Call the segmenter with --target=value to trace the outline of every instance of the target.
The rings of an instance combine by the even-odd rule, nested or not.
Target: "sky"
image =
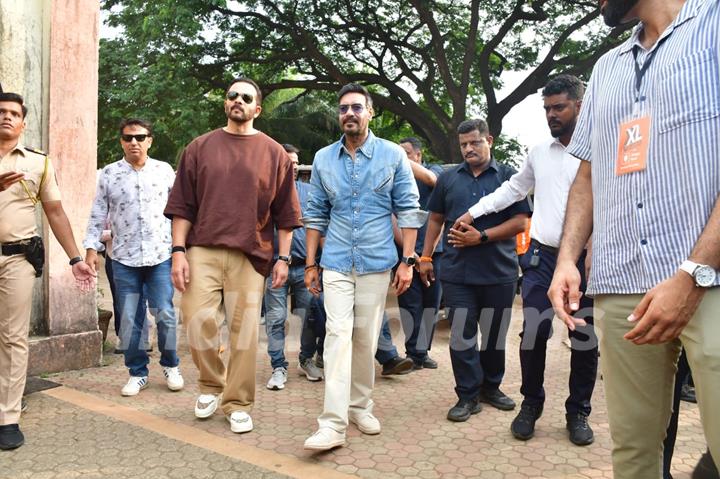
[[[550,134],[545,117],[543,106],[542,97],[539,92],[528,97],[512,109],[503,120],[503,135],[514,137],[528,150],[533,146],[548,138]],[[526,76],[528,72],[505,72],[502,77],[505,83],[504,87],[498,91],[498,98],[501,99],[508,95]]]

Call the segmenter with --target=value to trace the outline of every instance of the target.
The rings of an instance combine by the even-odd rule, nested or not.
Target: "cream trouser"
[[[328,427],[343,433],[348,426],[348,414],[358,415],[372,412],[373,404],[371,397],[375,376],[374,361],[390,277],[390,271],[379,273],[359,275],[354,272],[346,274],[325,270],[323,274],[324,302],[327,318],[323,357],[324,361],[325,386],[324,409],[318,420],[319,427]]]
[[[35,277],[34,269],[22,254],[10,256],[0,256],[0,425],[15,424],[19,422],[22,395],[24,391],[28,361],[28,337],[32,303],[32,294]]]
[[[713,288],[706,293],[697,311],[677,340],[659,345],[636,345],[622,338],[635,324],[626,320],[643,295],[602,295],[595,298],[595,317],[602,333],[600,346],[602,367],[611,435],[613,443],[612,459],[615,478],[640,479],[657,479],[662,477],[662,462],[663,444],[672,408],[674,381],[680,350],[684,346],[693,377],[706,440],[714,458],[720,458],[720,337],[720,288]]]

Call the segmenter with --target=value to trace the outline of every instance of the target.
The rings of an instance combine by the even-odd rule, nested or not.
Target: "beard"
[[[574,120],[571,124],[555,123],[551,126],[549,124],[549,127],[552,137],[557,138],[567,134],[572,134],[574,130],[576,123]]]
[[[241,108],[236,108],[233,106],[225,108],[226,117],[230,120],[238,123],[242,123],[247,121],[252,118],[252,113],[246,112],[244,108],[240,107]]]
[[[622,24],[622,20],[633,7],[637,4],[638,0],[606,0],[605,6],[602,12],[602,14],[605,24],[611,27],[616,27]]]
[[[350,120],[342,123],[342,130],[346,136],[356,137],[360,137],[364,136],[367,131],[367,127],[363,129],[361,122],[357,120]]]

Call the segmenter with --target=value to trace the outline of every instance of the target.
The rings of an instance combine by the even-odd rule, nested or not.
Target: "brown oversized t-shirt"
[[[281,145],[262,132],[252,135],[233,135],[220,128],[194,139],[183,152],[164,214],[170,218],[177,215],[188,220],[193,224],[187,239],[187,246],[215,246],[239,249],[247,256],[256,271],[265,276],[272,270],[273,245],[273,226],[282,229],[291,229],[302,226],[300,208],[295,189],[292,163]]]

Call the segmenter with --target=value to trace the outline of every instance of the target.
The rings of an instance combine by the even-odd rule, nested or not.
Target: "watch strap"
[[[694,275],[695,271],[699,265],[699,264],[689,260],[686,260],[682,262],[680,266],[680,270],[684,271],[694,278]]]

